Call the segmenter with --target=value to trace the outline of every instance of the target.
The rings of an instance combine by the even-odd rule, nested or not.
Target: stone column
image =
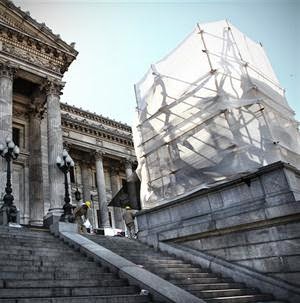
[[[92,200],[91,199],[91,181],[90,183],[91,177],[88,165],[88,163],[82,161],[81,168],[81,175],[83,190],[83,202]]]
[[[41,137],[41,120],[43,117],[42,95],[39,99],[35,98],[34,99],[31,105],[29,120],[29,133],[30,131],[29,142],[30,159],[29,164],[29,198],[30,204],[29,206],[30,212],[29,224],[32,225],[42,226],[43,224],[44,209],[43,194],[43,170],[42,166]]]
[[[104,173],[103,164],[103,153],[100,151],[96,151],[95,153],[96,167],[96,176],[97,188],[99,205],[100,217],[100,228],[105,228],[110,227],[108,208],[107,203],[106,190]]]
[[[135,183],[133,182],[129,182],[131,174],[132,175],[133,172],[132,169],[132,161],[131,161],[127,159],[124,162],[125,166],[125,170],[126,178],[127,182],[129,199],[132,204],[135,205],[137,204],[136,190]]]
[[[13,92],[13,83],[14,69],[8,64],[4,63],[0,63],[0,123],[0,143],[6,144],[5,140],[8,137],[12,138],[12,114]],[[6,179],[6,169],[7,171],[6,161],[0,156],[0,196],[1,198],[5,191]]]
[[[111,163],[110,170],[111,187],[112,193],[112,198],[116,195],[119,190],[119,186],[118,182],[119,176],[118,177],[119,172],[117,168],[115,167],[113,163]],[[122,209],[118,207],[113,207],[114,215],[115,227],[120,229],[124,229],[124,226],[122,216]]]
[[[60,217],[63,212],[62,207],[64,203],[64,176],[57,166],[56,163],[57,156],[61,156],[63,149],[63,144],[61,124],[61,119],[60,100],[61,90],[63,86],[61,82],[48,81],[45,87],[46,91],[47,99],[47,109],[48,131],[47,133],[48,137],[48,160],[49,182],[50,204],[50,208],[47,214],[44,219],[44,225],[49,226],[60,219]]]

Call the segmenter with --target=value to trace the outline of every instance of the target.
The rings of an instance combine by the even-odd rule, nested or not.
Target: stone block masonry
[[[188,247],[211,256],[215,256],[221,259],[283,282],[295,287],[299,287],[300,275],[300,265],[299,261],[300,249],[300,171],[289,165],[282,162],[278,162],[260,169],[256,172],[230,182],[197,192],[183,198],[172,201],[162,206],[142,211],[137,216],[139,227],[139,239],[155,246],[159,243],[178,243],[182,246]]]

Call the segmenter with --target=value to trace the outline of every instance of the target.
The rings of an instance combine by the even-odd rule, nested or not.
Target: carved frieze
[[[93,120],[104,125],[107,125],[114,128],[119,129],[126,132],[131,133],[132,131],[131,127],[123,123],[115,121],[97,114],[86,111],[80,108],[80,109],[74,106],[69,105],[67,104],[61,103],[61,108],[62,110],[90,120]],[[69,114],[64,114],[67,115]]]
[[[13,107],[13,117],[16,118],[27,121],[28,119],[29,121],[29,112],[24,109],[20,109],[20,108]]]
[[[62,69],[63,63],[50,57],[43,55],[40,54],[40,53],[29,48],[24,47],[22,44],[18,43],[11,42],[5,41],[8,40],[0,36],[0,41],[2,41],[2,52],[6,54],[18,58],[16,59],[21,59],[29,63],[45,69],[45,68],[60,74]]]
[[[64,131],[72,130],[76,132],[95,137],[97,138],[98,142],[103,141],[103,139],[107,141],[110,141],[114,143],[133,147],[133,142],[132,137],[133,136],[129,135],[120,134],[111,130],[104,129],[103,127],[92,125],[88,123],[84,123],[81,121],[77,119],[71,118],[70,116],[66,116],[66,114],[61,114],[62,120],[62,126],[64,129]],[[98,145],[100,145],[99,142]]]
[[[0,52],[13,59],[17,59],[38,67],[43,70],[46,70],[61,76],[76,57],[78,53],[74,48],[74,45],[69,45],[62,40],[59,35],[55,35],[44,23],[39,23],[30,17],[29,13],[25,12],[18,8],[11,2],[7,0],[2,0],[0,3],[0,39],[1,43]]]

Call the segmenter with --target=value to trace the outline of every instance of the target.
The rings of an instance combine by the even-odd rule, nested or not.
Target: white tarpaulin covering
[[[139,166],[137,171],[141,180],[141,199],[143,207],[149,207],[160,204],[180,195],[187,194],[198,189],[210,187],[255,170],[260,167],[281,160],[292,164],[300,168],[300,138],[297,123],[294,119],[294,113],[288,105],[281,87],[262,46],[247,37],[227,21],[221,21],[213,23],[199,24],[194,30],[173,52],[151,67],[143,79],[135,86],[137,101],[137,118],[134,128],[134,137]]]

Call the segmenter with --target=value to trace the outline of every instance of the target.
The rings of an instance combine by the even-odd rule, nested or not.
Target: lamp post
[[[66,149],[64,149],[62,155],[62,159],[59,155],[56,160],[56,163],[58,167],[64,174],[65,194],[64,200],[65,204],[64,203],[63,209],[64,213],[61,217],[61,221],[70,222],[74,221],[73,220],[73,207],[70,203],[69,187],[68,182],[67,174],[69,173],[71,167],[74,167],[74,162],[68,153]]]
[[[74,175],[76,186],[76,190],[74,194],[75,194],[75,198],[78,203],[81,199],[81,194],[78,188],[77,179],[76,165],[75,167],[74,165]]]
[[[3,198],[4,203],[1,208],[1,211],[5,213],[6,215],[6,220],[3,220],[4,225],[6,223],[12,222],[13,223],[17,223],[17,214],[18,212],[16,207],[13,203],[14,198],[12,194],[11,173],[11,165],[12,161],[17,159],[18,156],[20,151],[18,146],[14,144],[14,143],[9,137],[7,138],[6,139],[6,146],[2,144],[0,144],[0,154],[7,162],[7,179],[5,191],[5,194]]]

